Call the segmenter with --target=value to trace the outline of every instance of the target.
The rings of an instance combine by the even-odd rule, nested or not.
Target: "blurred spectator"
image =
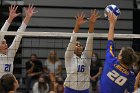
[[[140,53],[137,53],[139,59],[138,60],[137,64],[134,65],[133,68],[134,71],[137,76],[136,77],[135,88],[135,92],[133,93],[140,93]]]
[[[57,93],[64,93],[64,86],[63,85],[64,81],[62,77],[57,77],[56,80],[56,82],[54,86],[54,91]]]
[[[51,91],[48,93],[55,93],[57,92]]]
[[[135,85],[135,92],[133,93],[140,93],[140,71],[137,75]]]
[[[53,51],[50,51],[50,53],[47,60],[46,60],[44,64],[45,66],[45,71],[49,73],[53,73],[58,76],[61,76],[62,72],[62,65],[60,60],[55,51],[51,50]]]
[[[49,78],[48,78],[44,75],[40,75],[40,76],[37,82],[34,83],[33,88],[33,93],[48,93],[49,91]]]
[[[55,51],[52,50],[52,52],[51,50],[47,60],[45,61],[44,66],[44,71],[48,73],[49,73],[50,78],[52,82],[50,83],[52,84],[51,87],[53,91],[54,89],[53,90],[54,86],[54,82],[57,81],[54,79],[58,76],[61,76],[62,72],[62,65],[60,60]]]
[[[137,54],[139,59],[138,60],[137,62],[134,62],[133,67],[132,67],[135,74],[136,75],[139,73],[140,69],[140,53],[137,52],[136,54]]]
[[[91,61],[90,73],[91,79],[91,90],[90,88],[91,93],[99,93],[98,88],[98,81],[100,76],[102,72],[102,64],[100,60],[99,59],[98,55],[95,53],[93,53]]]
[[[140,66],[138,62],[135,62],[133,65],[133,70],[135,74],[136,76],[140,70]]]
[[[36,54],[32,54],[30,60],[26,62],[26,72],[27,70],[26,75],[26,83],[27,91],[29,91],[29,88],[33,86],[29,86],[34,82],[31,81],[36,80],[37,80],[40,75],[42,72],[43,71],[42,62],[38,59]]]

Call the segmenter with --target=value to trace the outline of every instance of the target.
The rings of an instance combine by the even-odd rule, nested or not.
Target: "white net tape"
[[[71,33],[57,32],[28,32],[30,31],[24,32],[15,32],[9,31],[11,32],[0,32],[0,35],[20,35],[34,37],[42,36],[43,37],[69,37],[73,36],[82,37],[89,37],[87,36],[91,35],[93,34],[84,33],[73,33],[75,34]],[[140,34],[115,34],[115,38],[119,38],[118,39],[120,38],[127,39],[140,38]],[[106,33],[92,33],[95,35],[93,35],[95,39],[96,38],[107,38],[108,36],[108,34]]]

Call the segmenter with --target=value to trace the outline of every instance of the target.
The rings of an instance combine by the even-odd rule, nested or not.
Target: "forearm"
[[[87,39],[85,50],[85,51],[89,58],[90,57],[92,56],[93,44],[93,38],[94,26],[95,22],[89,21],[89,29],[88,33],[89,35]]]
[[[91,57],[92,55],[93,50],[92,52],[93,49],[93,34],[91,33],[88,34],[91,36],[88,36],[85,48],[85,52],[88,57]]]
[[[33,73],[31,72],[34,70],[30,69],[28,71],[27,69],[27,74]]]
[[[57,72],[57,74],[61,74],[62,72],[62,68],[59,68]]]
[[[136,78],[135,84],[135,88],[134,86],[135,90],[137,90],[140,84],[139,83],[140,76],[140,72],[139,72]]]
[[[94,76],[97,78],[102,74],[99,72]]]
[[[47,68],[45,68],[42,70],[46,73],[48,73],[48,72]]]
[[[1,32],[3,32],[7,31],[10,25],[10,24],[6,19],[6,21],[1,29]],[[0,41],[4,41],[3,40],[5,36],[6,35],[0,35]]]
[[[87,32],[92,33],[94,32],[94,25],[95,23],[90,21],[89,24],[89,31]]]
[[[13,18],[9,16],[7,20],[10,25],[11,23],[12,22],[14,18]]]
[[[6,20],[2,28],[1,27],[1,31],[7,31],[10,25],[11,24],[7,21],[9,20]]]
[[[23,21],[27,26],[29,22],[31,18],[31,17],[26,16]]]
[[[76,33],[79,31],[80,27],[81,26],[76,23],[73,31]]]
[[[27,73],[32,73],[33,71],[33,67],[31,67],[28,71],[27,69]]]
[[[32,73],[35,75],[38,75],[42,73],[41,71],[39,72]]]
[[[115,25],[114,24],[110,24],[108,36],[108,40],[114,40],[114,31]]]
[[[99,77],[101,75],[102,71],[102,67],[100,67],[98,72],[95,76],[95,77]]]
[[[76,45],[77,37],[73,36],[72,35],[70,39],[70,43],[69,43],[67,48],[66,51],[65,56],[68,60],[71,59],[72,55],[73,56],[75,45]],[[75,31],[72,32],[75,33]]]

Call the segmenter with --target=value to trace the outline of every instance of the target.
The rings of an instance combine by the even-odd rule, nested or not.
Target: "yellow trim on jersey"
[[[128,67],[120,63],[121,65],[122,66],[127,69],[128,69]]]
[[[110,47],[110,52],[113,57],[114,57],[114,54],[112,50],[112,44]]]
[[[114,64],[115,68],[116,68],[123,73],[127,75],[129,75],[129,74],[128,70],[124,68],[120,65]]]

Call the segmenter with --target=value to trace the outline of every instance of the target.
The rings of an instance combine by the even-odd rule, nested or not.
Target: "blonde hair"
[[[51,62],[52,61],[51,58],[51,53],[54,52],[56,56],[55,57],[56,60],[54,61],[59,61],[60,60],[55,51],[53,50],[51,50],[48,56],[48,60]]]

